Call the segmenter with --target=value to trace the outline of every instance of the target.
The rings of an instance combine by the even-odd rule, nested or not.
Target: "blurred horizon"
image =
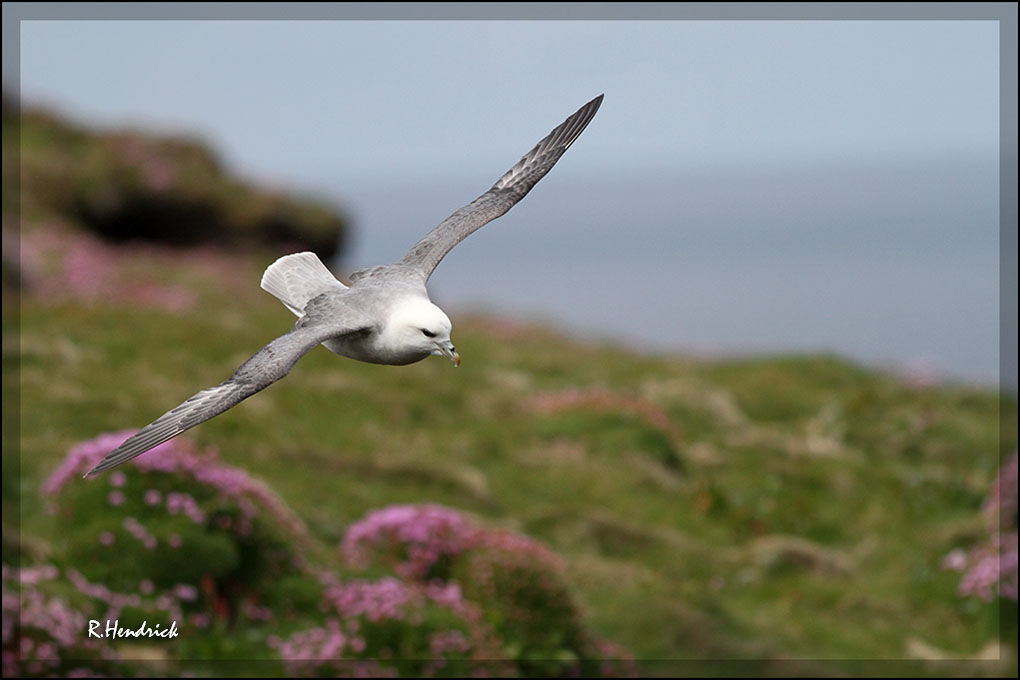
[[[998,234],[992,229],[973,231],[974,224],[995,222],[998,215],[965,195],[982,186],[994,197],[998,180],[997,163],[969,161],[848,168],[794,168],[772,173],[686,173],[562,181],[538,187],[512,211],[452,250],[430,280],[431,297],[451,312],[497,309],[516,318],[545,322],[589,340],[621,343],[634,350],[717,357],[763,354],[830,353],[923,381],[941,379],[996,385],[998,373]],[[334,268],[346,274],[361,266],[396,260],[428,229],[469,199],[479,181],[464,180],[447,182],[362,184],[350,199],[356,230]],[[913,195],[901,228],[894,228],[898,202],[893,187],[906,187]],[[617,226],[590,237],[590,225],[600,220]],[[650,196],[672,192],[675,206],[657,204]],[[404,200],[394,206],[385,199],[397,186]],[[513,271],[509,278],[491,276],[491,269]],[[798,192],[784,192],[783,185],[799,186]]]
[[[286,22],[108,21],[23,21],[19,86],[23,105],[43,105],[91,127],[131,126],[198,137],[213,147],[229,169],[259,182],[328,198],[354,218],[350,246],[339,262],[341,271],[394,260],[437,222],[480,193],[548,131],[590,98],[604,91],[607,99],[589,129],[522,203],[451,252],[429,284],[434,297],[452,311],[479,309],[553,323],[568,331],[648,350],[715,355],[830,351],[863,363],[930,378],[997,384],[999,371],[998,26],[994,21],[805,22],[467,21]]]

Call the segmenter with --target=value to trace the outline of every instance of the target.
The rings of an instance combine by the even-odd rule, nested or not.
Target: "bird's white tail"
[[[301,252],[281,257],[265,270],[260,284],[262,288],[283,302],[285,306],[298,316],[302,315],[305,307],[310,300],[325,292],[336,289],[345,290],[346,286],[336,279],[316,255],[311,252]]]

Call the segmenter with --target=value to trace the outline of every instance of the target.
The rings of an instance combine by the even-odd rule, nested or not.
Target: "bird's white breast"
[[[422,329],[437,329],[449,339],[450,323],[445,313],[425,297],[414,295],[399,298],[389,305],[377,328],[370,333],[353,335],[329,340],[322,344],[335,353],[365,362],[394,365],[403,365],[419,361],[434,353],[435,346],[431,339],[422,334]]]

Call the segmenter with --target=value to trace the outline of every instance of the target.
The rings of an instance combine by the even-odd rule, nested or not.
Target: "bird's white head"
[[[416,355],[415,361],[432,354],[446,356],[458,367],[461,362],[450,337],[452,326],[450,319],[440,308],[425,298],[409,298],[394,307],[383,331],[381,340],[387,345],[409,355]]]

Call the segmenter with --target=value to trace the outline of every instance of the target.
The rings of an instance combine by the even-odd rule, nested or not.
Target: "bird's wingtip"
[[[91,479],[97,477],[104,472],[112,467],[116,467],[116,464],[110,466],[108,456],[95,465],[84,474],[82,476],[83,479]]]

